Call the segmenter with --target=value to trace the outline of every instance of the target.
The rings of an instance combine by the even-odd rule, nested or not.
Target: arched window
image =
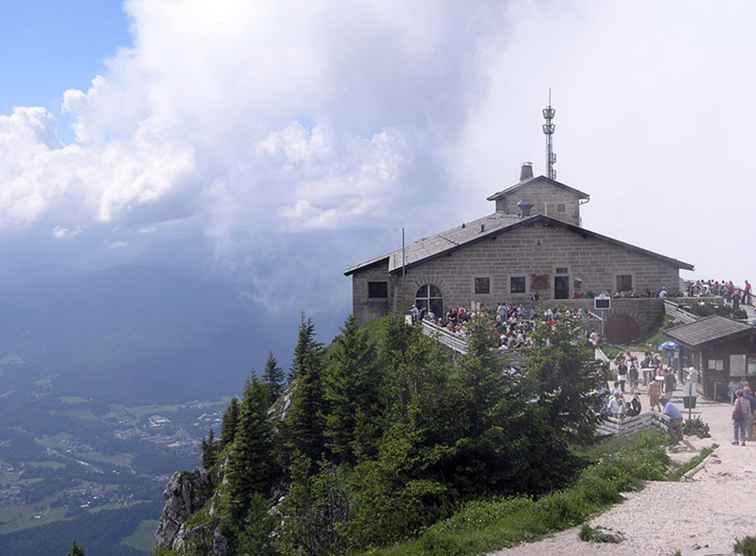
[[[417,291],[416,296],[416,305],[418,309],[424,310],[427,312],[432,312],[435,316],[440,318],[443,314],[443,301],[441,291],[434,285],[429,284],[421,286]]]

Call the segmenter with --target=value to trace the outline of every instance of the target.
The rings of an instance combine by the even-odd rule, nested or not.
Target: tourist
[[[745,280],[745,284],[743,298],[743,304],[751,305],[751,285],[748,280]]]
[[[670,429],[675,433],[679,433],[681,429],[682,420],[683,420],[682,414],[675,404],[670,399],[666,403],[664,407],[663,414],[669,417],[670,421]]]
[[[639,378],[639,371],[638,366],[637,359],[631,360],[629,372],[628,374],[629,378],[629,382],[631,391],[635,392],[638,388]]]
[[[625,391],[625,385],[627,378],[627,367],[623,358],[617,366],[617,379],[619,383],[620,388],[623,394]]]
[[[662,411],[662,407],[660,403],[661,395],[661,382],[655,380],[650,383],[648,388],[649,402],[652,411],[656,411],[657,406],[661,412]]]
[[[747,414],[752,414],[752,410],[750,402],[744,398],[742,390],[738,390],[737,392],[732,414],[734,437],[733,445],[746,445],[745,422]]]
[[[675,378],[674,374],[671,369],[667,368],[664,373],[664,378],[663,376],[664,384],[664,391],[667,399],[671,399],[673,393],[675,389]]]
[[[746,440],[752,440],[753,423],[754,423],[753,411],[756,410],[756,397],[754,397],[753,393],[750,386],[746,386],[743,390],[743,398],[749,401],[752,411],[745,414],[744,425]]]
[[[728,393],[731,405],[735,403],[736,396],[736,392],[740,389],[739,383],[735,380],[731,378],[728,385]]]
[[[619,418],[622,418],[624,415],[624,404],[622,400],[622,394],[619,392],[615,392],[614,396],[610,398],[608,406],[608,411],[609,415]]]
[[[642,410],[641,402],[638,394],[636,393],[635,393],[630,403],[633,413],[633,415],[640,415],[640,414]]]

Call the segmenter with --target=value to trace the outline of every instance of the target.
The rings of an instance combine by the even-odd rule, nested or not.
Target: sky
[[[740,280],[756,276],[753,176],[756,170],[750,139],[756,118],[750,104],[756,78],[751,69],[756,42],[750,26],[756,15],[754,2],[683,2],[483,1],[475,3],[383,0],[283,2],[279,1],[132,0],[120,2],[6,3],[0,45],[0,246],[5,262],[0,281],[33,264],[97,269],[127,263],[167,265],[229,280],[272,311],[348,312],[351,286],[342,273],[346,266],[398,247],[403,226],[411,240],[493,211],[484,197],[517,181],[522,161],[534,161],[536,173],[543,173],[544,145],[540,115],[551,87],[556,114],[557,179],[592,195],[582,213],[584,227],[696,265],[694,276]]]

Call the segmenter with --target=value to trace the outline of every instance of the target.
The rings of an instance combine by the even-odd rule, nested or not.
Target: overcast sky
[[[492,211],[485,196],[517,181],[521,162],[532,159],[537,174],[543,172],[544,146],[540,112],[551,86],[556,114],[557,179],[592,195],[582,214],[586,228],[695,264],[697,277],[756,279],[754,202],[753,110],[756,2],[412,2],[387,0],[335,2],[133,1],[93,13],[89,2],[74,2],[67,12],[45,17],[20,9],[3,24],[25,29],[2,39],[14,49],[4,48],[0,125],[0,248],[12,259],[97,268],[127,262],[174,264],[198,271],[222,273],[244,283],[254,297],[275,309],[348,309],[351,295],[342,267],[398,246],[404,225],[411,240]]]

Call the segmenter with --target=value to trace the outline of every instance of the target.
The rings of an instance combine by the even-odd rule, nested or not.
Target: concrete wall
[[[486,238],[450,253],[409,268],[405,278],[395,277],[389,285],[391,304],[367,301],[367,284],[369,280],[389,279],[385,263],[356,273],[353,277],[354,313],[361,323],[392,308],[398,308],[402,311],[413,303],[418,288],[425,284],[434,284],[440,289],[444,299],[444,307],[463,306],[469,307],[473,300],[491,308],[501,301],[526,302],[534,292],[531,282],[534,275],[546,275],[548,289],[537,291],[543,301],[553,299],[555,270],[560,267],[567,268],[570,284],[570,297],[574,297],[576,277],[582,280],[582,292],[615,291],[617,274],[631,274],[635,291],[656,290],[663,286],[672,287],[678,283],[679,273],[674,264],[561,227],[541,224],[535,224],[502,233],[494,239]],[[477,296],[474,291],[474,277],[490,276],[491,294]],[[525,294],[511,294],[510,289],[511,276],[525,276],[527,286]],[[618,304],[633,300],[617,300]],[[663,304],[654,303],[660,307],[663,312]]]
[[[580,222],[579,198],[576,194],[546,182],[538,181],[527,185],[514,192],[496,200],[496,212],[519,215],[520,211],[518,204],[522,199],[532,203],[531,215],[541,214],[579,226]],[[560,204],[564,204],[564,213],[558,210]]]
[[[353,314],[358,323],[362,324],[388,314],[393,308],[393,298],[395,294],[394,281],[388,274],[388,260],[382,262],[355,273],[352,275],[353,287]],[[368,283],[372,281],[388,281],[388,297],[384,299],[368,299]]]

